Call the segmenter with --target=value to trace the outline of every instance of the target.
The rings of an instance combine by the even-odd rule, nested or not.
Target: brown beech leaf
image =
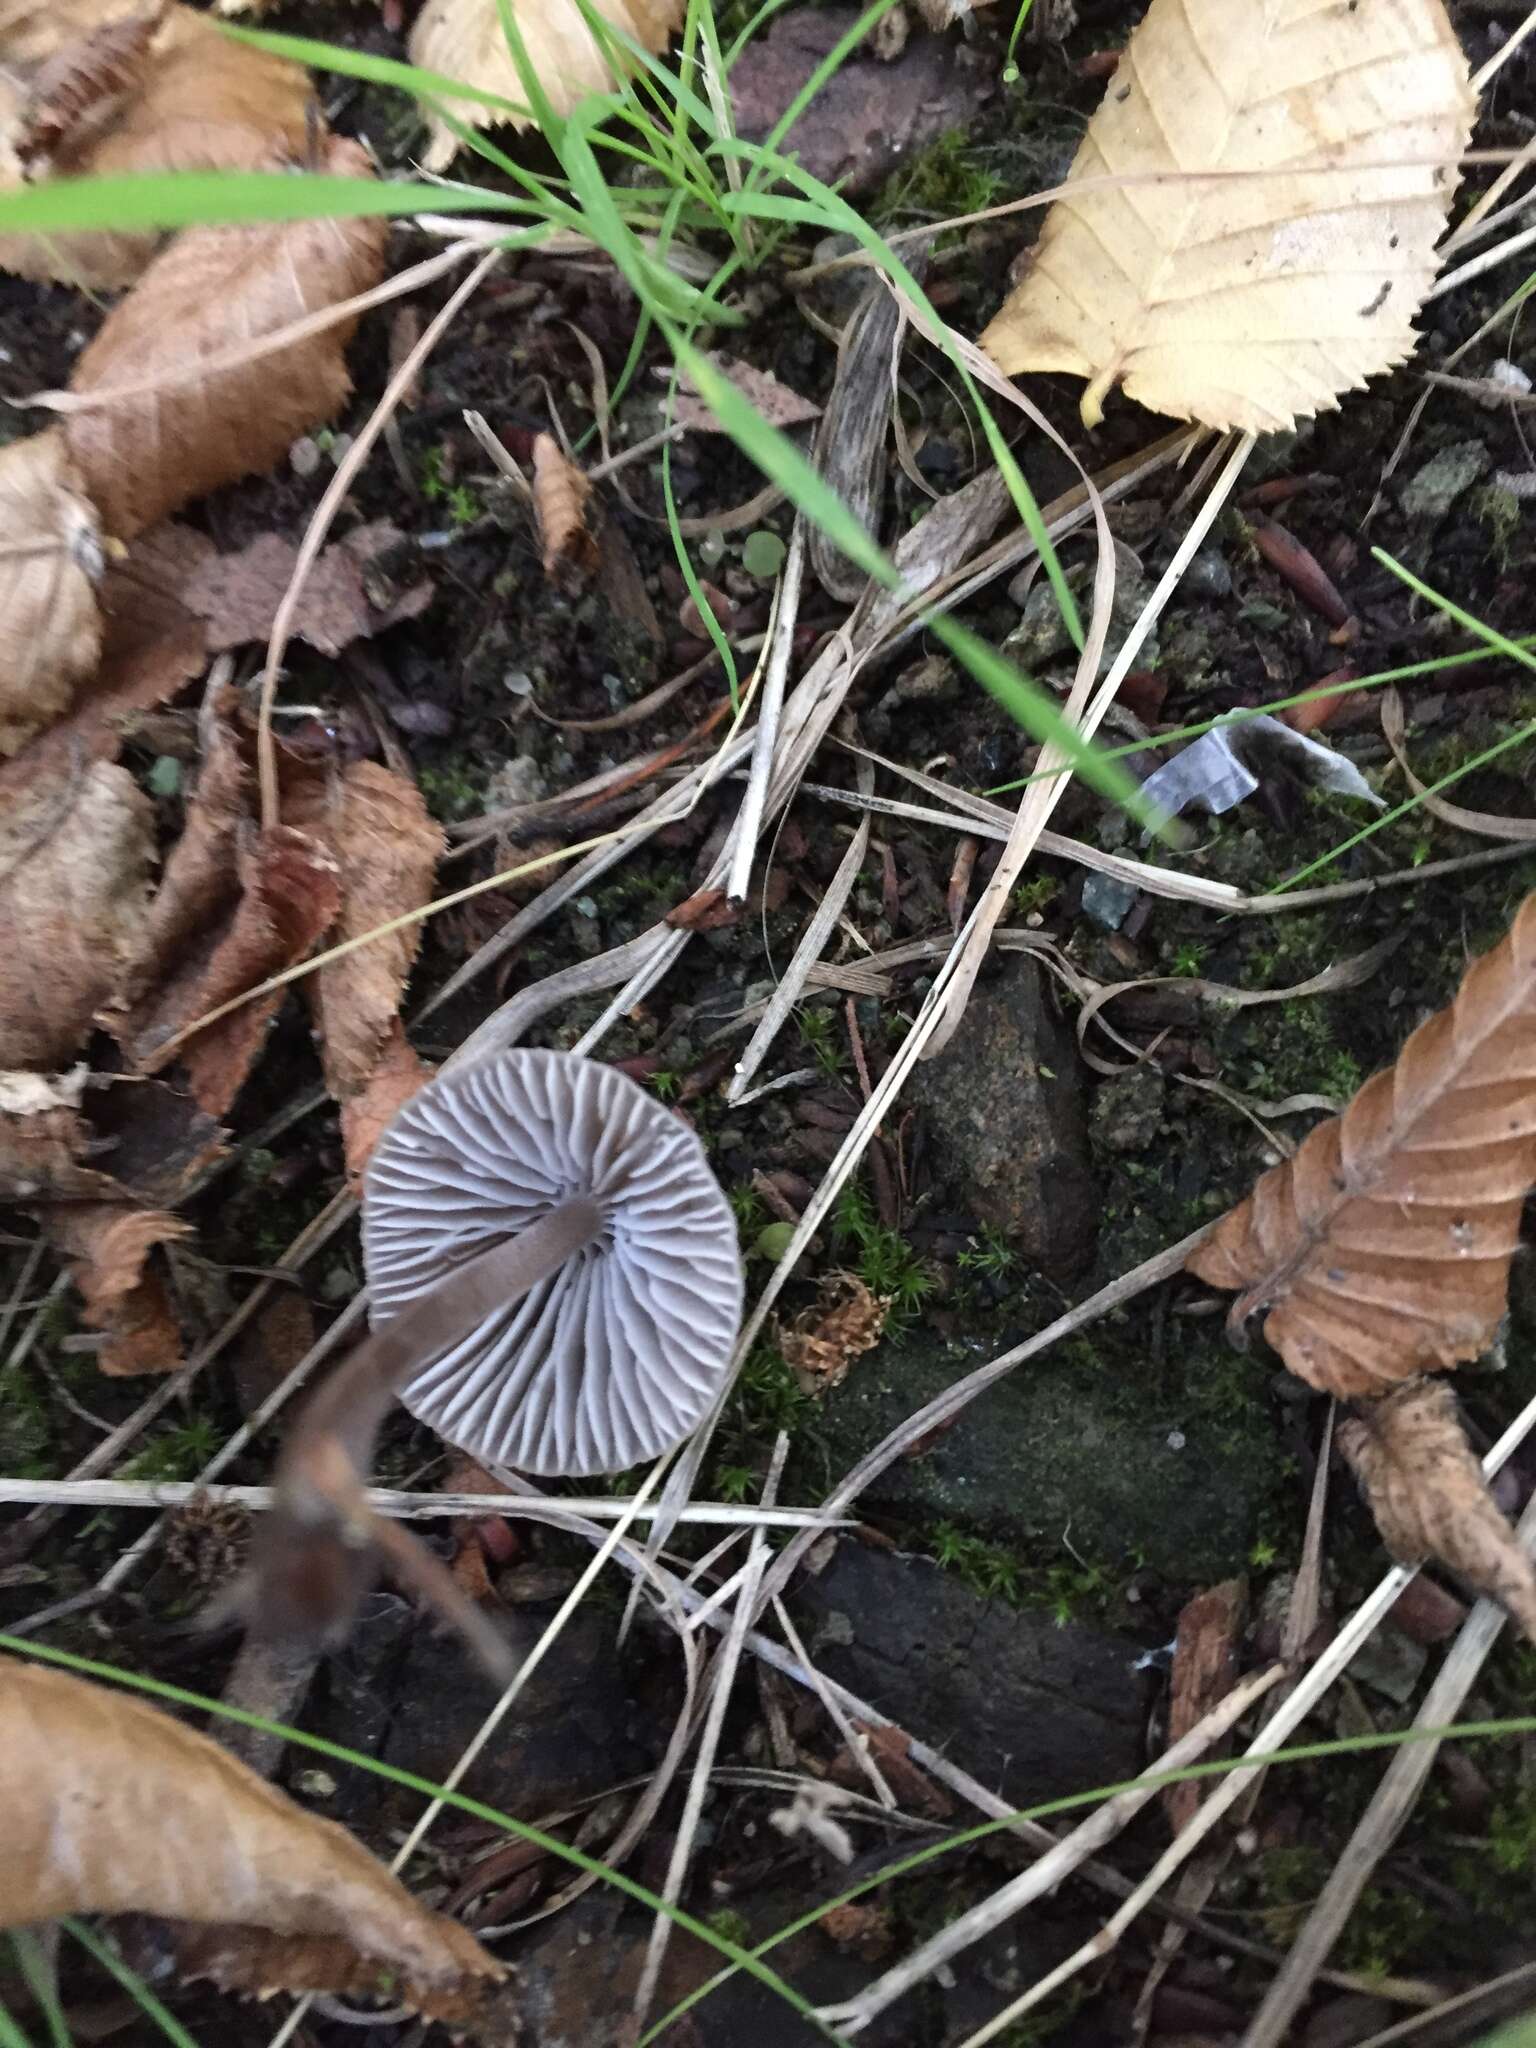
[[[282,1957],[262,1936],[293,1939],[311,1967],[330,1942],[343,1990],[389,1981],[429,1998],[473,2000],[476,1985],[502,1982],[507,1973],[463,1927],[424,1908],[338,1824],[311,1816],[207,1737],[148,1705],[68,1675],[9,1659],[0,1668],[0,1773],[6,1813],[7,1853],[0,1867],[0,1927],[23,1926],[77,1913],[144,1914],[220,1930],[213,1943],[238,1954],[241,1930],[251,1930],[250,1952],[273,1967]]]
[[[362,936],[429,903],[445,839],[414,784],[379,763],[352,762],[319,798],[290,806],[289,814],[329,848],[340,875],[341,907],[332,941],[339,943]],[[369,1083],[397,1024],[399,1005],[420,944],[421,926],[416,921],[317,970],[306,982],[328,1088],[339,1103],[357,1096]]]
[[[1188,1259],[1188,1270],[1215,1287],[1241,1291],[1227,1320],[1237,1343],[1249,1316],[1267,1310],[1263,1334],[1291,1370],[1315,1388],[1345,1398],[1374,1395],[1420,1372],[1468,1361],[1488,1349],[1503,1314],[1523,1200],[1536,1175],[1536,899],[1528,896],[1503,942],[1469,967],[1454,1002],[1414,1031],[1393,1067],[1369,1079],[1342,1114],[1314,1128],[1294,1157],[1270,1170]]]
[[[64,1075],[54,1076],[24,1072],[0,1072],[0,1202],[21,1204],[53,1198],[80,1200],[110,1198],[120,1191],[110,1175],[84,1163],[92,1138],[80,1110],[87,1072],[83,1063]]]
[[[0,1068],[58,1069],[71,1059],[89,1033],[94,1013],[116,990],[142,943],[146,925],[149,868],[154,853],[153,806],[124,769],[100,761],[81,767],[64,762],[54,771],[0,789],[0,921]]]
[[[139,0],[136,8],[114,10],[53,49],[10,111],[6,141],[9,166],[0,166],[0,187],[66,176],[273,168],[302,159],[308,147],[313,93],[302,68],[222,36],[190,7]],[[117,289],[135,282],[165,238],[161,233],[109,230],[0,235],[0,266],[30,278],[98,290]]]
[[[175,599],[203,623],[208,651],[221,652],[267,638],[299,557],[295,543],[270,533],[225,556],[204,533],[172,521],[141,534],[127,553],[129,568]],[[386,520],[363,524],[321,552],[304,583],[292,625],[291,634],[332,659],[357,639],[366,639],[424,611],[434,595],[431,581],[423,577],[399,592],[389,591],[382,606],[370,595],[373,565],[401,542],[401,532]]]
[[[282,990],[243,1003],[228,1015],[186,1038],[181,1035],[211,1012],[308,957],[336,916],[342,897],[336,864],[321,844],[292,827],[280,826],[238,836],[234,873],[240,891],[231,914],[210,932],[189,933],[185,948],[174,944],[154,957],[164,975],[138,1003],[105,1019],[139,1073],[158,1073],[176,1061],[185,1069],[195,1101],[209,1116],[220,1117],[229,1109],[257,1058],[268,1027],[282,999]],[[184,913],[201,874],[156,927],[161,934],[185,930]],[[211,898],[218,876],[211,870],[207,878]]]
[[[496,0],[428,0],[415,22],[408,47],[415,66],[498,95],[521,108],[527,100],[502,24]],[[587,94],[606,90],[613,83],[610,70],[576,0],[514,0],[513,12],[532,67],[558,115],[567,113]],[[596,13],[652,52],[661,50],[685,11],[677,0],[596,0]],[[443,95],[455,119],[472,126],[528,125],[528,118],[500,114],[494,107]],[[442,120],[432,121],[433,141],[425,159],[428,169],[444,169],[459,149],[458,139]]]
[[[0,61],[10,67],[31,67],[46,61],[78,39],[143,11],[145,0],[0,0]]]
[[[774,374],[718,352],[709,355],[710,363],[774,426],[785,429],[819,418],[824,408],[782,383]],[[697,431],[719,433],[727,431],[709,405],[689,385],[680,391],[674,403],[674,418]],[[658,372],[658,376],[669,376],[671,372]]]
[[[1338,1446],[1355,1472],[1387,1548],[1398,1561],[1412,1566],[1433,1559],[1449,1567],[1471,1586],[1504,1606],[1531,1641],[1536,1642],[1536,1566],[1494,1501],[1458,1417],[1456,1398],[1444,1380],[1413,1380],[1379,1400],[1366,1403],[1338,1431]]]
[[[252,340],[371,287],[381,276],[387,225],[383,220],[315,220],[242,227],[193,228],[182,232],[146,271],[137,288],[118,304],[76,365],[71,389],[99,402],[69,416],[64,430],[88,491],[110,533],[127,540],[191,500],[243,476],[270,468],[298,435],[334,416],[352,389],[343,354],[356,320],[347,319],[311,338],[211,375],[199,370],[200,359],[226,347],[233,332]],[[359,144],[333,140],[321,168],[334,175],[369,175],[369,160]],[[185,380],[147,395],[132,393],[151,365],[159,376],[185,371]]]
[[[431,1077],[434,1070],[423,1062],[406,1039],[401,1021],[396,1017],[362,1088],[339,1104],[346,1171],[354,1186],[358,1185],[376,1144],[400,1110]]]
[[[78,686],[95,671],[101,644],[101,620],[94,588],[103,568],[98,522],[58,428],[14,442],[0,452],[0,756],[14,754],[27,739],[69,711]]]

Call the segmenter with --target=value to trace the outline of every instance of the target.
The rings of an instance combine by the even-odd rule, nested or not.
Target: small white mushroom
[[[376,1149],[364,1182],[364,1245],[372,1302],[373,1333],[312,1395],[289,1435],[275,1475],[275,1501],[258,1532],[251,1583],[239,1601],[265,1636],[337,1645],[382,1555],[465,1632],[493,1670],[505,1660],[505,1648],[428,1550],[369,1511],[363,1492],[379,1426],[395,1400],[477,1458],[546,1477],[618,1471],[672,1448],[702,1419],[729,1373],[745,1286],[733,1217],[696,1137],[684,1123],[616,1070],[572,1055],[518,1048],[440,1075],[404,1107]]]
[[[611,1473],[653,1457],[681,1440],[706,1413],[727,1372],[741,1314],[743,1279],[734,1219],[693,1131],[611,1066],[556,1052],[520,1048],[443,1075],[407,1104],[375,1151],[365,1182],[364,1246],[375,1328],[382,1331],[475,1255],[506,1239],[509,1253],[535,1223],[548,1233],[542,1271],[397,1384],[407,1409],[472,1455],[541,1476]]]

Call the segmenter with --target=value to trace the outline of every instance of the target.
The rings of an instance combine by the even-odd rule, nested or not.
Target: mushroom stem
[[[378,1432],[402,1381],[420,1365],[549,1278],[599,1234],[604,1213],[593,1199],[574,1196],[512,1238],[500,1241],[454,1270],[382,1328],[374,1330],[308,1400],[291,1430],[274,1474],[274,1503],[259,1529],[250,1606],[254,1625],[267,1635],[335,1644],[343,1639],[358,1602],[371,1583],[378,1552],[385,1548],[397,1564],[400,1531],[390,1531],[387,1545],[362,1496]],[[428,1551],[412,1543],[418,1585],[437,1588],[439,1605],[486,1650],[484,1625]]]

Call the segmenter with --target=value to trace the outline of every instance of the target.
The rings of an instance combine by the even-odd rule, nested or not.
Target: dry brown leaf
[[[0,789],[0,953],[6,968],[0,980],[0,1068],[58,1069],[70,1060],[88,1035],[95,1011],[113,994],[144,941],[149,870],[154,851],[153,806],[123,769],[104,762],[68,764]]]
[[[354,1188],[358,1187],[374,1148],[401,1108],[432,1078],[434,1069],[423,1062],[405,1038],[403,1027],[397,1018],[362,1089],[339,1105],[345,1168]]]
[[[357,938],[429,903],[445,837],[413,783],[386,767],[367,761],[351,763],[320,798],[291,805],[288,814],[328,847],[340,876],[341,902],[334,943]],[[318,970],[306,983],[329,1091],[342,1103],[366,1088],[395,1032],[400,1002],[420,945],[421,923],[414,922]]]
[[[1227,1320],[1235,1342],[1249,1317],[1267,1309],[1263,1334],[1291,1371],[1319,1390],[1343,1397],[1372,1396],[1417,1373],[1474,1359],[1491,1344],[1503,1313],[1524,1196],[1536,1177],[1536,901],[1528,896],[1503,942],[1469,967],[1454,1002],[1413,1032],[1394,1066],[1367,1081],[1342,1114],[1314,1128],[1293,1158],[1270,1170],[1190,1257],[1186,1268],[1215,1287],[1241,1291]]]
[[[413,64],[524,106],[524,90],[503,29],[496,0],[427,0],[410,35],[409,52]],[[530,63],[558,115],[569,112],[584,95],[609,89],[613,76],[575,0],[513,0],[513,15],[524,40]],[[597,13],[651,52],[660,51],[683,16],[678,0],[593,0]],[[449,109],[458,120],[471,126],[528,125],[527,118],[504,116],[478,102],[448,100]],[[460,144],[443,121],[432,121],[433,141],[425,159],[428,169],[441,170],[450,163]]]
[[[1529,1639],[1536,1643],[1536,1567],[1494,1501],[1459,1420],[1455,1396],[1445,1381],[1426,1379],[1410,1382],[1382,1399],[1365,1404],[1338,1430],[1338,1445],[1357,1476],[1387,1548],[1400,1563],[1415,1565],[1433,1559],[1451,1568],[1472,1587],[1506,1607]]]
[[[574,589],[589,581],[598,563],[598,549],[586,517],[586,505],[592,488],[584,472],[565,456],[552,435],[540,432],[533,442],[533,502],[542,544],[542,564],[545,575]]]
[[[1373,4],[1277,4],[1277,0],[1154,0],[1124,52],[1072,166],[1071,179],[1136,179],[1057,201],[1048,214],[1027,273],[981,339],[1004,372],[1063,371],[1089,380],[1081,411],[1091,426],[1115,383],[1150,409],[1220,428],[1285,429],[1410,356],[1417,340],[1411,323],[1427,292],[1475,110],[1466,63],[1440,0],[1373,0]],[[1295,168],[1321,155],[1342,171],[1308,175]]]
[[[54,45],[45,67],[5,111],[0,187],[64,176],[274,168],[302,159],[309,147],[312,95],[306,73],[294,64],[229,40],[188,6],[172,5],[157,24],[150,0],[138,0],[138,8],[103,10],[104,22],[85,26],[78,39]],[[48,235],[0,234],[0,266],[30,278],[104,291],[130,285],[141,275],[165,236],[110,229]]]
[[[109,1174],[84,1164],[92,1139],[80,1110],[87,1070],[83,1064],[58,1077],[24,1072],[0,1072],[0,1202],[22,1204],[48,1199],[85,1200],[109,1198],[120,1192]]]
[[[171,1304],[165,1277],[150,1257],[157,1247],[189,1237],[191,1227],[168,1213],[101,1202],[55,1204],[45,1220],[51,1241],[70,1260],[71,1276],[83,1300],[85,1323],[106,1335],[94,1358],[101,1372],[116,1377],[169,1373],[185,1363],[178,1322]]]
[[[94,587],[103,569],[98,521],[58,429],[10,443],[0,454],[0,756],[14,754],[31,736],[68,712],[79,685],[95,671],[101,644],[101,619]]]
[[[211,932],[191,935],[184,950],[175,946],[154,955],[154,965],[165,975],[140,1002],[105,1018],[137,1072],[157,1073],[176,1061],[185,1069],[194,1100],[209,1116],[220,1117],[229,1109],[257,1058],[268,1027],[282,999],[282,990],[244,1003],[217,1022],[183,1040],[181,1034],[215,1009],[308,957],[334,920],[342,898],[336,865],[324,848],[303,832],[280,826],[240,837],[234,866],[240,894],[230,917]],[[169,915],[156,928],[162,932],[182,926]],[[186,898],[172,907],[182,912]]]
[[[1226,1695],[1239,1677],[1241,1639],[1247,1611],[1248,1588],[1245,1579],[1233,1579],[1203,1590],[1189,1599],[1179,1613],[1170,1679],[1167,1743],[1170,1748],[1200,1722]],[[1161,1797],[1173,1833],[1178,1834],[1192,1818],[1211,1787],[1197,1779],[1166,1786]],[[1226,1754],[1231,1744],[1226,1740],[1211,1749],[1212,1758]]]
[[[717,352],[708,357],[713,365],[753,406],[771,424],[784,430],[820,417],[824,408],[783,384],[774,374]],[[674,417],[698,432],[728,432],[708,404],[689,387],[680,391],[674,402]],[[657,373],[669,377],[670,370]]]
[[[9,1659],[0,1668],[0,1758],[3,1764],[8,1851],[0,1867],[0,1927],[27,1925],[75,1913],[139,1913],[216,1928],[234,1950],[240,1928],[255,1930],[250,1953],[271,1955],[261,1932],[311,1943],[335,1942],[347,1989],[359,1987],[364,1965],[372,1966],[372,1985],[399,1979],[430,1997],[472,1999],[477,1984],[503,1981],[506,1971],[459,1925],[418,1905],[400,1883],[336,1823],[310,1816],[207,1737],[146,1704],[67,1675]]]
[[[334,416],[352,389],[343,357],[355,320],[210,377],[195,373],[199,358],[226,344],[232,328],[253,339],[371,287],[381,276],[387,222],[316,220],[247,227],[193,228],[178,235],[108,318],[75,367],[71,388],[101,397],[141,379],[147,361],[166,372],[185,368],[188,381],[146,396],[129,396],[72,414],[64,428],[72,452],[108,531],[126,540],[208,491],[273,465],[298,435]],[[355,142],[334,141],[321,168],[333,174],[369,175],[369,160]]]
[[[298,561],[297,545],[274,534],[264,535],[237,552],[223,556],[206,534],[172,521],[142,534],[128,552],[128,568],[174,598],[204,624],[208,651],[221,652],[266,639]],[[434,595],[431,581],[422,577],[402,591],[374,592],[374,565],[398,546],[403,536],[389,521],[376,521],[360,526],[320,553],[303,585],[290,633],[332,659],[357,639],[369,638],[424,611]]]

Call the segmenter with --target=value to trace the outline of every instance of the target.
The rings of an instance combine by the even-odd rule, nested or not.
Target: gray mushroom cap
[[[556,1272],[413,1373],[398,1391],[407,1410],[472,1455],[541,1476],[610,1473],[649,1459],[681,1440],[701,1420],[725,1381],[741,1317],[744,1282],[734,1219],[696,1136],[683,1122],[613,1068],[572,1055],[526,1048],[500,1054],[436,1078],[405,1105],[376,1149],[366,1174],[363,1240],[374,1327],[382,1327],[463,1261],[539,1220],[571,1197],[589,1196],[603,1212],[603,1231]]]

